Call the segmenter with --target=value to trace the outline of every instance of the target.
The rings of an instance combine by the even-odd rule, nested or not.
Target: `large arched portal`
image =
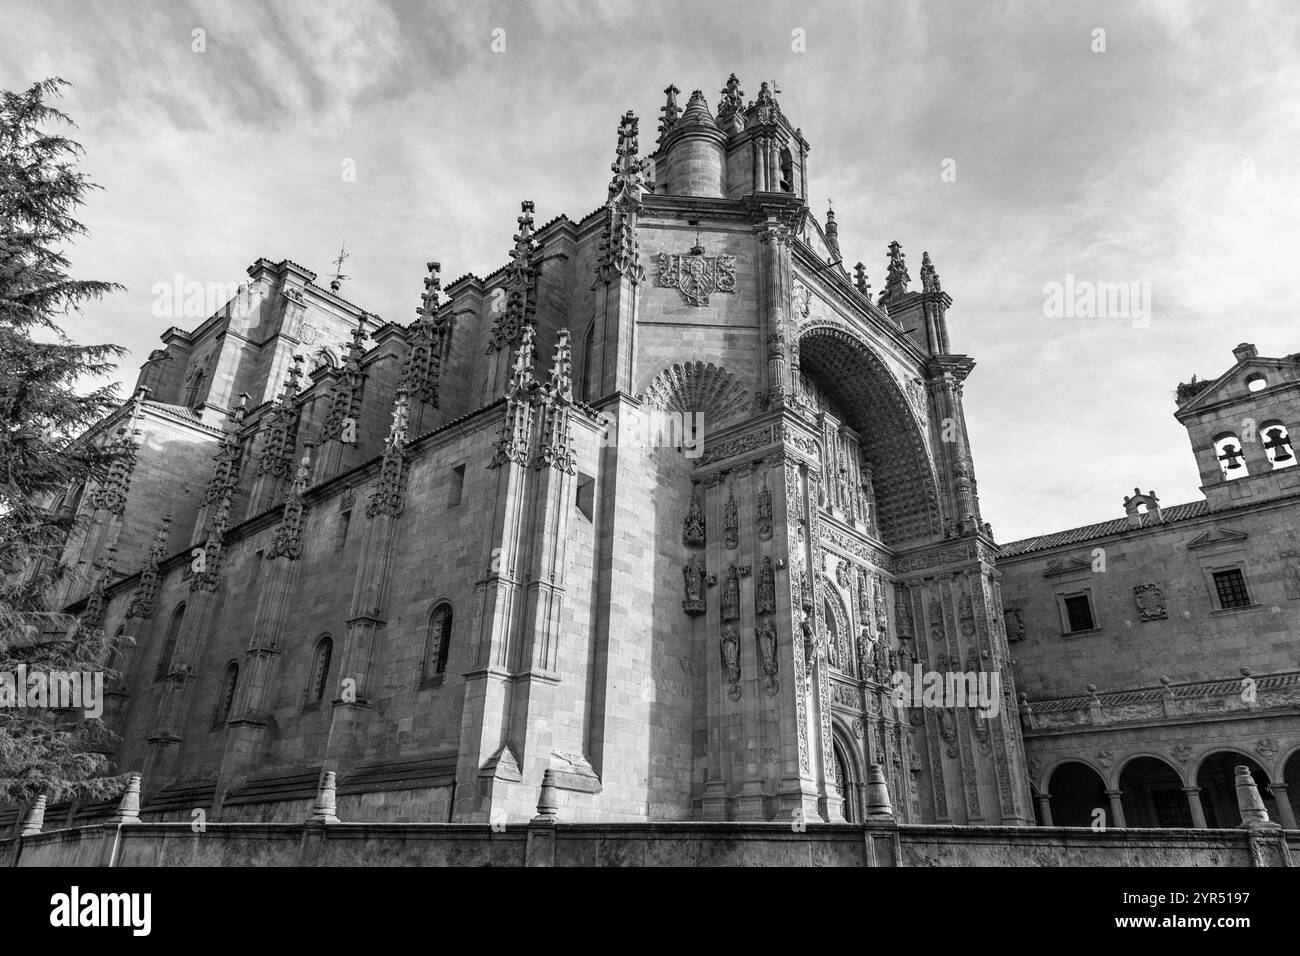
[[[1197,784],[1207,826],[1211,828],[1236,828],[1242,821],[1236,794],[1235,768],[1238,764],[1248,766],[1271,820],[1276,822],[1278,818],[1276,800],[1269,787],[1268,775],[1255,760],[1242,754],[1228,751],[1217,751],[1205,757],[1197,771]]]
[[[1134,759],[1125,764],[1119,779],[1119,784],[1126,827],[1158,828],[1191,827],[1195,826],[1182,779],[1169,764],[1157,758],[1148,756]]]
[[[931,538],[943,532],[936,486],[921,428],[895,377],[872,350],[853,334],[840,328],[813,326],[799,338],[799,399],[804,408],[819,414],[823,432],[823,493],[829,504],[870,527],[885,543],[895,546]]]
[[[1059,826],[1082,827],[1091,826],[1097,818],[1096,811],[1100,808],[1109,819],[1109,804],[1103,780],[1093,768],[1085,764],[1071,761],[1062,764],[1053,771],[1048,786],[1052,825]]]

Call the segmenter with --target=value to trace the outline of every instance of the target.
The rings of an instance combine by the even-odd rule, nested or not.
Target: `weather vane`
[[[339,255],[334,261],[335,269],[335,273],[330,283],[330,288],[332,292],[338,292],[343,281],[350,277],[341,272],[343,262],[349,257],[345,250],[345,241],[341,247]]]

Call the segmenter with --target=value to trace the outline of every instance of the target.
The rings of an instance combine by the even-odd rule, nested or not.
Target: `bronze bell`
[[[1293,460],[1294,456],[1288,450],[1285,435],[1279,428],[1266,433],[1273,443],[1265,447],[1272,447],[1277,449],[1277,453],[1274,458],[1274,462],[1284,462]]]

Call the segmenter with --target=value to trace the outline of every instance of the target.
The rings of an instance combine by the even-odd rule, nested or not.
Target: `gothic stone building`
[[[1040,823],[1087,826],[1100,807],[1114,825],[1141,827],[1224,827],[1239,822],[1232,773],[1236,764],[1250,767],[1271,819],[1293,829],[1300,814],[1300,509],[1300,473],[1289,433],[1300,408],[1300,355],[1265,359],[1248,343],[1233,349],[1235,363],[1220,377],[1178,386],[1176,418],[1187,428],[1205,498],[1189,503],[1163,507],[1154,492],[1125,497],[1123,518],[1003,545],[998,559],[1011,657],[1021,693],[1022,727]]]
[[[291,261],[256,260],[237,296],[194,330],[168,329],[127,404],[92,436],[125,444],[132,455],[107,481],[67,500],[89,518],[65,558],[83,570],[62,598],[120,636],[108,718],[121,736],[118,767],[144,773],[143,820],[302,821],[325,770],[336,773],[339,817],[354,821],[518,822],[532,817],[548,770],[564,821],[861,821],[869,766],[882,767],[900,822],[1028,825],[1054,801],[1102,801],[1060,767],[1095,766],[1107,791],[1123,789],[1128,758],[1167,754],[1186,782],[1210,735],[1262,756],[1255,740],[1296,741],[1279,723],[1287,691],[1287,615],[1195,606],[1203,578],[1239,560],[1252,601],[1284,603],[1282,564],[1247,565],[1255,544],[1277,550],[1287,474],[1262,473],[1262,445],[1244,445],[1253,476],[1205,503],[1104,527],[997,548],[982,518],[961,399],[974,362],[948,343],[948,297],[927,254],[915,289],[900,245],[891,243],[884,287],[873,298],[863,267],[845,272],[833,212],[818,222],[808,207],[810,145],[764,85],[748,103],[733,75],[715,112],[697,90],[681,109],[670,86],[654,149],[643,157],[636,117],[623,116],[605,204],[576,222],[562,215],[538,228],[525,201],[506,266],[484,278],[468,274],[446,284],[431,262],[414,322],[384,322]],[[888,699],[892,673],[998,672],[1001,704],[989,718],[963,707],[894,708]],[[1219,472],[1207,441],[1237,407],[1235,372],[1184,404],[1209,487]],[[1202,710],[1241,664],[1259,675],[1259,707]],[[1246,357],[1268,377],[1274,418],[1294,396],[1294,364]],[[1078,624],[1077,593],[1089,593],[1094,625],[1062,638],[1057,601]],[[1108,548],[1107,574],[1075,570],[1083,544]],[[1121,610],[1128,575],[1157,587]],[[1068,697],[1092,681],[1101,697]]]

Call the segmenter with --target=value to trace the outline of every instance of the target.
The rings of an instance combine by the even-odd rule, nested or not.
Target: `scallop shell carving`
[[[650,383],[642,397],[644,402],[660,410],[678,412],[701,412],[710,424],[722,421],[744,409],[748,404],[748,393],[731,373],[711,363],[696,362],[674,365],[660,372]]]

